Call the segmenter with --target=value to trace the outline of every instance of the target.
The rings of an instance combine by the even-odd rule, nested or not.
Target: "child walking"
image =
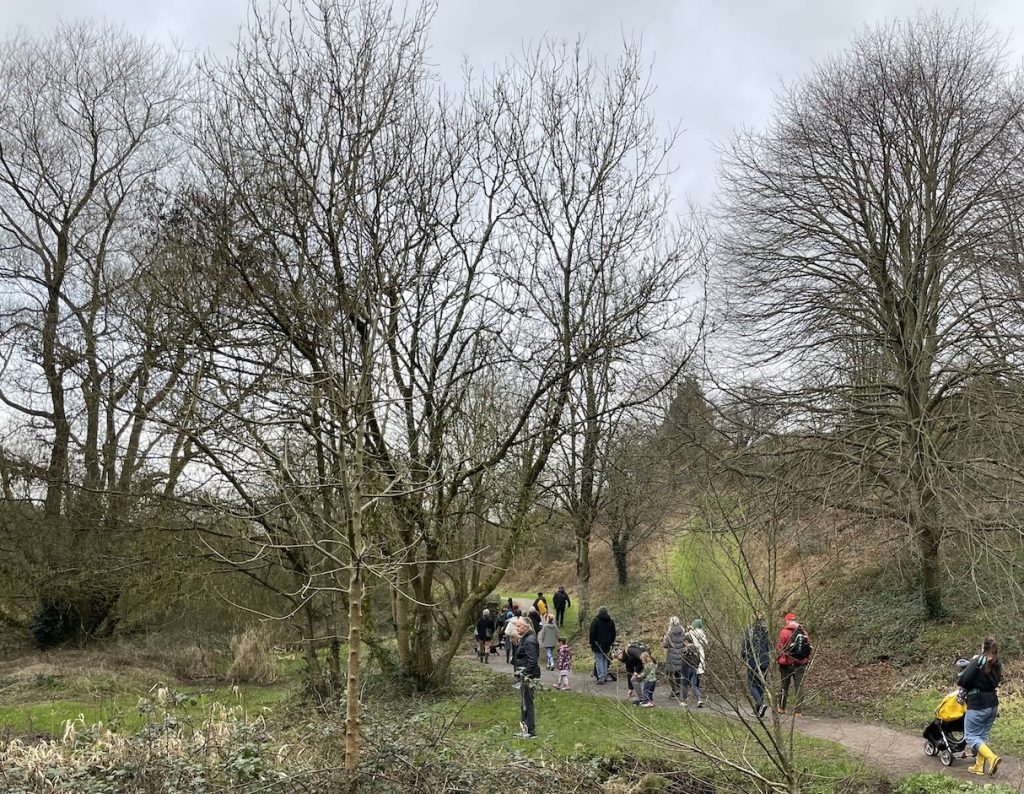
[[[642,684],[642,692],[635,704],[644,707],[654,707],[654,694],[656,683],[657,664],[649,652],[644,652],[641,656],[643,667],[642,671],[633,674],[632,678],[635,684]]]
[[[566,691],[570,689],[569,683],[569,679],[572,667],[572,651],[565,637],[560,637],[557,660],[558,682],[553,688]]]
[[[552,671],[556,669],[555,660],[555,652],[559,637],[559,629],[552,614],[548,614],[543,617],[541,628],[538,633],[538,640],[540,645],[545,651],[547,659],[547,669]]]

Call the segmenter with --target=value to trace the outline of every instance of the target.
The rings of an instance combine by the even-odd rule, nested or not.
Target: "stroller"
[[[935,718],[923,731],[925,755],[938,757],[943,766],[950,766],[957,754],[963,756],[966,746],[964,727],[964,720],[966,709],[963,690],[958,689],[944,696],[935,710]],[[959,659],[956,666],[961,670],[968,664],[967,660]]]

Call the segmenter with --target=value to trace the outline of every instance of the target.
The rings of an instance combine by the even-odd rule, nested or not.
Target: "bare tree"
[[[893,22],[861,33],[848,52],[830,59],[779,99],[774,121],[767,131],[741,133],[727,152],[725,166],[728,279],[736,299],[730,308],[738,335],[735,344],[766,378],[756,399],[781,408],[790,419],[780,443],[769,448],[787,460],[811,453],[820,463],[828,503],[901,527],[920,559],[921,591],[926,614],[942,615],[942,539],[969,526],[997,531],[1018,525],[1020,482],[1011,457],[981,452],[966,442],[972,420],[966,396],[973,384],[1019,382],[1020,328],[1001,285],[1017,224],[1006,208],[1021,207],[1024,103],[1019,74],[1008,69],[1001,43],[977,20],[923,14],[910,21]],[[1003,504],[997,515],[980,515],[976,506],[996,497]],[[1017,426],[1019,412],[1012,408],[1000,417],[1004,426]]]
[[[572,521],[576,548],[577,596],[580,623],[586,619],[590,576],[590,542],[603,491],[609,431],[628,406],[641,403],[665,384],[642,383],[636,372],[651,364],[658,345],[685,325],[689,317],[683,298],[684,286],[694,271],[694,253],[687,233],[671,215],[666,178],[673,136],[661,137],[648,107],[652,89],[639,47],[628,43],[615,63],[603,67],[579,45],[544,42],[529,51],[497,84],[495,102],[515,109],[502,143],[512,152],[524,210],[515,227],[521,251],[517,261],[537,263],[528,271],[509,274],[534,292],[540,319],[552,328],[551,344],[560,347],[562,360],[573,368],[566,385],[567,432],[553,462],[553,494]]]
[[[0,278],[4,295],[0,309],[0,402],[18,426],[3,454],[5,469],[19,462],[7,456],[20,445],[22,460],[33,460],[29,499],[40,501],[48,532],[68,531],[63,541],[54,533],[43,555],[67,552],[66,559],[43,562],[41,568],[59,568],[65,594],[79,581],[84,601],[68,616],[86,631],[97,629],[118,599],[117,585],[99,589],[94,574],[99,565],[81,556],[131,521],[139,492],[148,493],[161,468],[167,478],[162,440],[144,435],[153,411],[176,388],[178,373],[157,376],[153,360],[181,354],[178,331],[146,309],[150,285],[135,280],[148,247],[137,231],[146,224],[149,193],[168,173],[180,150],[175,139],[189,95],[190,70],[180,58],[147,41],[106,25],[63,25],[39,40],[21,33],[0,43]],[[97,559],[128,547],[122,539],[107,546]]]

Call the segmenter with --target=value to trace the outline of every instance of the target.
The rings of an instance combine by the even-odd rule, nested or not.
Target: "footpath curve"
[[[957,758],[950,767],[943,766],[938,759],[925,756],[923,751],[924,741],[920,734],[910,734],[875,723],[810,715],[805,712],[796,722],[795,730],[802,735],[832,741],[894,777],[917,773],[941,772],[956,778],[977,783],[998,783],[1024,790],[1024,769],[1018,759],[1003,755],[997,776],[984,778],[968,773],[967,768],[973,761],[969,758]],[[571,682],[571,691],[625,700],[627,692],[623,675],[616,682],[598,686],[593,677],[574,671]],[[705,709],[697,710],[691,705],[687,710],[697,719],[704,711],[735,719],[730,707],[712,696],[705,699]],[[659,682],[655,698],[658,707],[683,711],[682,706],[669,696],[664,682]],[[500,674],[512,675],[512,667],[505,663],[504,651],[500,650],[486,666]],[[557,672],[544,669],[545,663],[543,648],[541,654],[542,682],[549,687],[558,682]],[[538,722],[543,723],[543,703],[538,700]]]

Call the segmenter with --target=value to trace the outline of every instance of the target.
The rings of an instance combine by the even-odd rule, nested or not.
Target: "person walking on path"
[[[607,607],[601,606],[591,624],[589,632],[589,643],[595,657],[595,671],[598,684],[605,684],[608,679],[608,670],[611,650],[616,638],[616,629],[615,624],[608,611]]]
[[[539,643],[546,653],[547,667],[549,671],[555,669],[555,650],[557,646],[559,635],[559,630],[553,615],[547,614],[544,618],[538,637]]]
[[[781,692],[778,709],[779,713],[785,713],[789,689],[792,683],[796,703],[793,716],[800,716],[802,701],[802,682],[807,666],[811,661],[814,650],[809,636],[804,628],[796,619],[795,614],[790,612],[785,615],[786,624],[780,631],[776,644],[776,650],[781,682]]]
[[[564,585],[560,585],[553,596],[553,604],[555,608],[556,621],[558,626],[562,627],[564,624],[565,611],[571,605],[571,601],[565,589]]]
[[[518,607],[513,610],[512,616],[507,619],[504,636],[505,640],[506,664],[511,664],[512,659],[518,640],[518,621],[521,620]]]
[[[995,638],[990,635],[985,638],[981,654],[973,658],[958,678],[958,684],[967,692],[966,701],[967,709],[964,721],[964,731],[967,744],[975,758],[975,762],[967,771],[977,775],[995,775],[1001,760],[987,745],[989,734],[998,715],[998,697],[997,692],[1001,679],[1001,664],[998,657],[998,645]]]
[[[670,688],[671,695],[676,701],[680,700],[685,663],[684,665],[683,651],[685,643],[685,631],[678,616],[672,616],[669,620],[667,630],[662,643],[662,647],[667,650],[664,665]]]
[[[558,681],[554,688],[566,691],[570,689],[569,683],[572,667],[572,651],[567,639],[563,637],[559,639],[559,647],[557,659]]]
[[[535,738],[536,732],[534,698],[534,689],[541,675],[539,664],[539,645],[535,634],[529,621],[520,618],[517,624],[518,641],[513,659],[514,674],[519,688],[521,699],[521,711],[520,732],[514,735],[518,738],[527,739]]]
[[[542,592],[538,592],[537,596],[532,605],[541,617],[544,617],[548,611],[547,602]]]
[[[706,637],[701,619],[696,619],[684,634],[683,654],[683,675],[680,704],[685,708],[689,697],[689,692],[692,687],[697,708],[702,708],[704,704],[701,691],[701,676],[704,670],[705,650]]]
[[[745,630],[741,643],[740,656],[747,666],[748,688],[754,704],[755,712],[758,718],[763,718],[767,710],[764,700],[770,663],[770,643],[765,618],[758,612],[752,625]]]
[[[542,616],[536,608],[531,607],[528,613],[528,618],[532,625],[534,632],[539,632],[542,620]]]
[[[491,616],[489,609],[484,609],[481,617],[477,624],[475,635],[478,644],[477,651],[479,661],[489,664],[490,648],[491,641],[493,637],[495,626],[494,621]]]

